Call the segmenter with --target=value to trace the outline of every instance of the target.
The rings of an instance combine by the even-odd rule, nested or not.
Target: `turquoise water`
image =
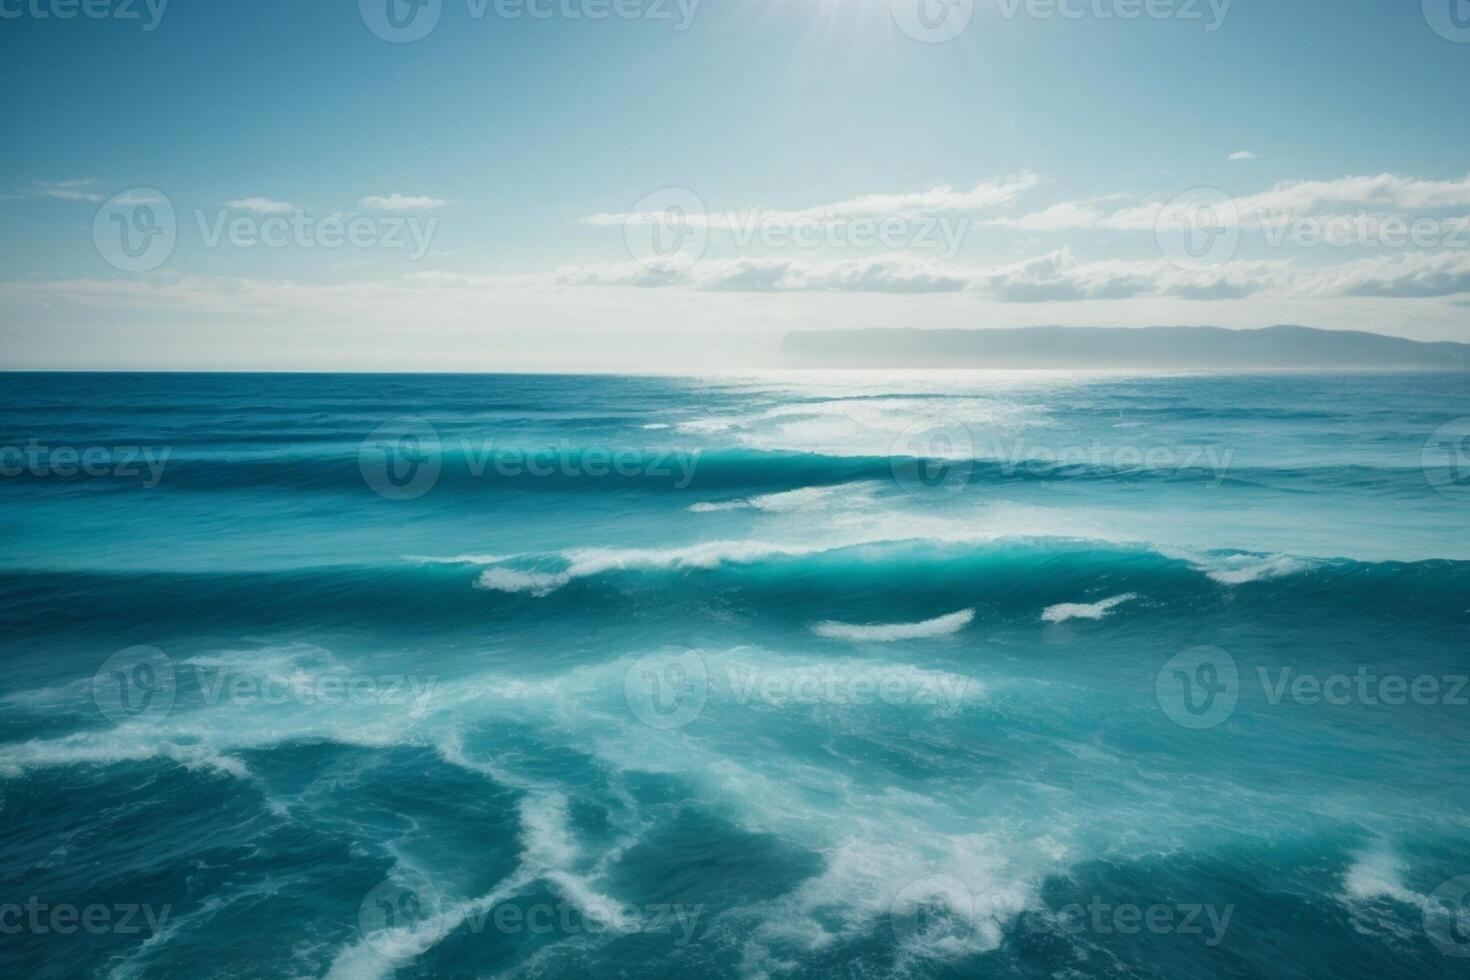
[[[807,374],[714,377],[0,375],[0,598],[0,974],[31,977],[1460,977],[1470,968],[1470,522],[1470,384],[1464,376],[1226,377],[1024,373]]]

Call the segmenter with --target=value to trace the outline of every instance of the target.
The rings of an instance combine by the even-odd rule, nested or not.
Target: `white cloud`
[[[1067,248],[1012,264],[984,269],[975,276],[975,285],[1002,302],[1025,303],[1132,299],[1149,295],[1201,300],[1240,299],[1273,287],[1289,286],[1289,273],[1284,262],[1235,262],[1218,269],[1193,271],[1180,269],[1165,260],[1079,262]]]
[[[66,190],[55,190],[44,193],[43,196],[61,200],[74,201],[83,201],[95,203],[101,202],[104,198],[99,194]]]
[[[792,220],[815,219],[844,220],[858,217],[929,216],[944,214],[968,214],[1012,204],[1023,193],[1037,186],[1040,182],[1038,175],[1028,173],[980,183],[968,190],[958,190],[948,185],[939,185],[923,192],[892,194],[871,194],[822,206],[792,211],[764,212]]]
[[[32,195],[38,197],[69,201],[84,201],[96,203],[106,199],[101,194],[87,189],[96,183],[96,178],[83,178],[56,182],[34,181]]]
[[[969,273],[937,262],[922,261],[899,255],[882,256],[817,262],[774,258],[745,258],[704,261],[688,268],[630,263],[571,267],[559,270],[556,281],[568,285],[615,285],[651,288],[680,286],[703,291],[732,292],[779,292],[934,293],[957,292],[970,286]]]
[[[1035,302],[1075,300],[1085,298],[1090,290],[1081,280],[1079,265],[1068,249],[1064,249],[1011,264],[995,267],[981,274],[978,280],[984,289],[1003,301],[1014,302]],[[1133,283],[1124,288],[1132,296],[1143,290]]]
[[[1454,252],[1415,252],[1389,257],[1382,257],[1352,262],[1322,275],[1315,289],[1324,295],[1391,298],[1435,298],[1470,293],[1470,254],[1463,250]]]
[[[521,276],[514,280],[519,287],[537,289],[591,286],[682,290],[688,292],[794,293],[823,292],[912,295],[971,292],[1004,304],[1139,300],[1165,298],[1194,301],[1229,301],[1267,295],[1273,298],[1346,297],[1438,298],[1470,293],[1470,252],[1414,253],[1326,267],[1301,267],[1291,259],[1234,260],[1215,269],[1183,269],[1164,259],[1081,261],[1067,247],[1011,263],[976,268],[897,255],[826,261],[773,258],[707,259],[691,266],[614,263],[563,267],[548,276]],[[501,289],[512,279],[423,272],[407,277],[421,284]]]
[[[938,263],[911,259],[901,256],[878,257],[806,263],[784,260],[745,259],[712,264],[699,288],[710,290],[743,291],[763,282],[773,283],[773,288],[785,291],[818,291],[912,293],[956,292],[969,286],[968,277],[961,272]]]
[[[1062,202],[1045,209],[1016,217],[1004,216],[983,220],[981,224],[1033,232],[1043,232],[1098,227],[1114,227],[1125,231],[1136,222],[1132,216],[1139,208],[1109,210],[1103,207],[1125,199],[1128,195],[1116,194],[1075,202]],[[1136,218],[1137,222],[1153,222],[1160,209],[1150,210]]]
[[[1326,181],[1299,181],[1279,183],[1269,191],[1240,198],[1237,204],[1243,214],[1262,214],[1276,212],[1311,213],[1327,207],[1415,212],[1452,207],[1470,206],[1470,176],[1458,180],[1434,181],[1415,179],[1385,173],[1375,176],[1352,176]]]
[[[162,202],[163,198],[156,193],[145,191],[140,193],[136,192],[128,192],[117,195],[115,199],[117,204],[124,206],[135,206],[145,204]]]
[[[1266,190],[1234,198],[1236,213],[1220,212],[1221,222],[1258,222],[1272,215],[1307,215],[1358,210],[1397,214],[1409,214],[1470,205],[1470,178],[1438,181],[1384,174],[1319,181],[1287,181]],[[1011,206],[1026,192],[1040,185],[1040,177],[1028,173],[980,183],[966,191],[943,185],[918,193],[873,194],[799,210],[748,209],[685,214],[684,221],[691,227],[747,231],[762,222],[794,224],[805,222],[839,224],[859,219],[878,220],[894,217],[909,219],[961,214],[973,215]],[[1152,233],[1168,205],[1162,200],[1137,200],[1124,193],[1063,202],[1021,215],[1002,214],[979,218],[972,224],[1035,233],[1102,230]],[[583,219],[586,224],[611,227],[633,221],[656,223],[665,217],[659,214],[617,212],[593,214]],[[1231,154],[1231,160],[1256,159],[1250,150]],[[1201,187],[1200,194],[1216,194]]]
[[[1229,154],[1228,161],[1251,161],[1257,159],[1257,154],[1248,150],[1243,150]]]
[[[832,292],[905,294],[977,292],[1004,303],[1032,303],[1121,300],[1149,297],[1207,300],[1242,299],[1270,289],[1289,290],[1295,287],[1290,263],[1284,260],[1247,262],[1238,261],[1214,270],[1185,271],[1164,260],[1081,262],[1066,248],[1013,263],[978,269],[896,255],[818,262],[775,258],[706,260],[687,268],[672,265],[600,264],[561,268],[553,279],[562,286],[613,286],[651,288],[681,288],[692,291],[765,293]]]
[[[1356,210],[1400,214],[1415,214],[1447,208],[1470,206],[1470,176],[1458,180],[1431,181],[1386,174],[1375,176],[1353,176],[1324,181],[1293,181],[1278,183],[1269,190],[1233,198],[1240,221],[1255,221],[1273,215],[1305,215]],[[997,217],[980,223],[1023,230],[1052,232],[1086,230],[1153,231],[1166,206],[1161,200],[1112,209],[1099,206],[1120,197],[1116,196],[1060,203],[1043,210],[1015,217]],[[1228,223],[1232,217],[1222,212],[1221,219]]]
[[[435,209],[443,206],[448,202],[431,196],[410,196],[395,193],[385,196],[377,195],[365,197],[358,202],[360,206],[368,209],[394,211]]]
[[[1098,206],[1126,198],[1126,194],[1074,202],[1063,202],[1041,211],[1014,217],[1006,216],[983,220],[978,224],[1034,232],[1055,232],[1084,230],[1153,231],[1166,205],[1162,203],[1148,203],[1108,209]]]
[[[685,215],[689,225],[723,229],[737,228],[754,221],[793,224],[806,222],[841,223],[859,219],[914,218],[969,214],[1014,204],[1018,197],[1041,183],[1038,175],[1027,173],[1010,177],[981,182],[966,191],[947,185],[938,185],[922,192],[865,195],[809,208],[785,210],[757,207],[711,211]],[[658,223],[664,215],[641,212],[604,212],[585,217],[582,223],[597,226],[615,226],[629,222]]]
[[[299,210],[295,205],[285,202],[277,201],[261,196],[252,196],[246,198],[230,201],[226,204],[229,208],[249,211],[261,214],[275,214],[286,213]]]

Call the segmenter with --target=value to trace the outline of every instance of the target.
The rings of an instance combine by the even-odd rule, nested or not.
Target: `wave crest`
[[[1138,598],[1137,593],[1128,593],[1090,604],[1068,603],[1053,605],[1043,611],[1041,619],[1049,623],[1058,624],[1074,619],[1100,620],[1118,606]]]
[[[975,617],[975,609],[968,609],[919,622],[863,625],[829,621],[814,624],[811,628],[814,633],[825,638],[858,642],[892,642],[906,640],[935,638],[954,634],[970,625]]]

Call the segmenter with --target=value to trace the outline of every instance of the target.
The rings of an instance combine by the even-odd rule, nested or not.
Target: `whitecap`
[[[478,588],[509,593],[528,592],[537,596],[545,596],[571,581],[572,576],[567,573],[547,573],[529,572],[497,567],[482,571],[476,583]]]
[[[1045,416],[1040,407],[1001,396],[951,393],[948,397],[890,395],[882,397],[851,397],[847,394],[824,400],[805,399],[747,414],[692,420],[678,424],[679,431],[701,435],[724,434],[750,449],[774,452],[805,452],[837,457],[876,457],[905,454],[909,437],[918,436],[928,452],[937,452],[941,443],[922,438],[928,433],[993,432],[1002,427],[1019,431],[1025,425],[1045,425]],[[963,459],[973,452],[972,437],[961,435],[944,454]]]
[[[1137,593],[1128,593],[1090,604],[1076,603],[1067,603],[1050,606],[1043,611],[1041,618],[1045,622],[1057,624],[1073,619],[1101,620],[1117,606],[1138,598]]]
[[[707,502],[695,503],[687,509],[692,513],[708,513],[738,510],[751,509],[751,502],[744,499],[738,499],[729,501]]]
[[[406,560],[422,564],[455,564],[492,565],[507,560],[507,556],[484,554],[461,554],[452,556],[406,556]]]
[[[937,963],[962,961],[999,948],[1014,916],[1037,904],[1036,886],[1030,875],[1013,866],[998,839],[988,834],[925,836],[918,843],[870,838],[849,838],[827,851],[824,872],[802,883],[793,893],[756,910],[760,917],[744,949],[746,974],[761,974],[776,966],[779,951],[823,949],[881,928],[895,928],[899,946],[895,975],[906,975],[912,967],[927,973]]]
[[[1298,573],[1307,570],[1313,566],[1311,562],[1285,555],[1258,556],[1250,555],[1237,555],[1218,558],[1202,568],[1209,578],[1221,584],[1236,585],[1278,578]]]
[[[489,568],[482,572],[475,585],[479,588],[513,593],[527,592],[543,597],[574,580],[614,571],[645,569],[687,568],[714,569],[726,563],[750,564],[774,557],[792,557],[805,555],[824,550],[814,546],[784,546],[755,541],[714,541],[681,548],[661,549],[579,549],[563,553],[567,568],[557,572],[524,571],[500,567]]]
[[[814,633],[825,638],[862,642],[891,642],[905,640],[935,638],[956,633],[968,626],[975,619],[975,611],[971,608],[920,622],[861,625],[830,621],[813,624],[811,628]]]
[[[243,761],[202,745],[184,745],[163,741],[156,736],[151,737],[146,726],[136,730],[123,729],[112,733],[80,733],[53,740],[35,740],[24,743],[7,745],[0,761],[0,776],[15,778],[32,769],[84,765],[108,765],[125,762],[140,762],[161,758],[170,760],[192,771],[206,770],[241,779],[250,778],[250,772]]]
[[[521,856],[518,867],[489,892],[469,900],[441,900],[439,889],[421,872],[399,859],[398,875],[424,879],[422,893],[434,900],[432,912],[409,927],[385,929],[356,939],[337,952],[327,974],[328,980],[382,980],[434,947],[451,932],[463,926],[478,934],[487,928],[487,919],[498,906],[540,880],[555,888],[565,900],[616,932],[629,932],[638,926],[625,915],[626,904],[598,890],[592,878],[576,871],[584,856],[573,832],[567,796],[535,780],[519,777],[499,765],[472,760],[466,755],[458,732],[452,732],[437,744],[438,753],[446,762],[485,775],[524,794],[519,803]]]
[[[1167,557],[1188,562],[1194,569],[1205,574],[1211,580],[1224,585],[1237,585],[1278,578],[1313,569],[1320,561],[1283,554],[1230,553],[1212,554],[1190,550],[1162,548],[1159,552]]]
[[[1392,851],[1381,845],[1354,853],[1354,860],[1344,874],[1342,898],[1349,901],[1368,901],[1387,898],[1408,905],[1421,906],[1427,901],[1426,897],[1408,888],[1403,880],[1407,867]]]
[[[869,482],[815,486],[733,500],[697,503],[688,508],[691,513],[704,513],[748,509],[771,514],[801,513],[871,505],[874,501],[873,495],[878,485]]]

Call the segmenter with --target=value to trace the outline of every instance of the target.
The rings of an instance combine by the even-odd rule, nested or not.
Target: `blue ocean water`
[[[823,372],[699,377],[152,375],[0,375],[0,664],[0,974],[27,977],[1263,977],[1462,978],[1470,968],[1470,384],[1464,375],[1290,376]]]

